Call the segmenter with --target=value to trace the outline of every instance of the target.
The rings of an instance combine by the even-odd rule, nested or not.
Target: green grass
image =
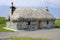
[[[6,23],[5,18],[6,17],[0,17],[0,24],[5,24]]]
[[[11,30],[7,30],[3,28],[6,27],[6,22],[4,17],[0,17],[0,32],[14,32]]]
[[[20,38],[14,37],[16,38],[8,38],[8,40],[48,40],[50,39],[44,38]]]
[[[55,26],[56,28],[60,28],[60,19],[57,19],[55,22]]]

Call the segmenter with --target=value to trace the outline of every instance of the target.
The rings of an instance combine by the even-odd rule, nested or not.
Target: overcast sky
[[[14,4],[14,6],[19,7],[23,7],[36,8],[45,9],[46,6],[48,6],[49,11],[54,17],[59,18],[60,18],[60,0],[0,0],[0,16],[7,16],[9,13],[9,7],[11,6],[11,2],[15,3]]]

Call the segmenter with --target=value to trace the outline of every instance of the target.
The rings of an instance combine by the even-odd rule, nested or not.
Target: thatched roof
[[[21,18],[25,18],[25,19],[29,18],[34,19],[32,18],[37,19],[55,19],[48,11],[39,9],[27,8],[16,8],[13,14],[14,15],[10,15],[11,20],[19,20]],[[11,13],[10,12],[10,14],[11,14]],[[8,19],[8,18],[7,17],[7,19]]]

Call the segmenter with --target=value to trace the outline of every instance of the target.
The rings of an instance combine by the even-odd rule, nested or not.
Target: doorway
[[[36,23],[38,30],[40,27],[40,20],[37,20]]]

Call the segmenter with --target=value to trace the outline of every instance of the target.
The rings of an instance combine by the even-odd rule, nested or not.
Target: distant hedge
[[[55,23],[55,27],[58,28],[60,28],[60,19],[56,19]]]
[[[6,23],[5,18],[6,17],[0,17],[0,24],[5,24]]]

